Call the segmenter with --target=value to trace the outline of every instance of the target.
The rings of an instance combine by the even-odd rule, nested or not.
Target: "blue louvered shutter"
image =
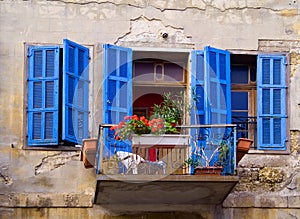
[[[230,67],[230,53],[227,51],[214,48],[210,47],[205,47],[204,51],[205,65],[205,81],[206,87],[205,91],[207,94],[207,99],[205,120],[206,124],[231,124],[231,102]]]
[[[89,53],[89,49],[85,47],[64,38],[63,47],[63,83],[62,106],[62,140],[68,141],[77,144],[81,144],[83,139],[88,137],[88,94],[89,76],[88,71]]]
[[[285,66],[286,60],[285,56],[260,55],[258,56],[257,65],[258,72],[257,81],[257,123],[258,131],[258,149],[263,150],[286,150],[286,120],[287,116],[286,101],[286,73]]]
[[[132,51],[130,48],[126,48],[108,44],[104,44],[104,60],[103,67],[104,77],[103,82],[104,80],[103,111],[103,119],[104,123],[109,124],[117,124],[124,119],[124,116],[128,115],[132,115]],[[128,144],[120,145],[120,150],[131,150],[131,148]],[[110,139],[109,141],[112,142],[114,141],[112,133],[107,133]]]
[[[28,53],[28,130],[28,146],[43,146],[58,145],[58,120],[59,112],[58,114],[59,88],[59,46],[44,47],[40,47],[30,47]]]
[[[216,49],[211,47],[205,47],[205,51],[192,51],[192,70],[191,85],[195,92],[197,100],[196,103],[196,110],[191,117],[191,124],[231,124],[231,98],[230,91],[231,93],[230,80],[230,54],[228,51]],[[192,98],[194,98],[194,92],[192,92]]]
[[[196,51],[192,51],[192,70],[191,81],[192,93],[191,91],[192,96],[191,98],[193,102],[196,101],[195,106],[192,110],[191,119],[191,124],[205,124],[206,119],[205,118],[205,107],[207,104],[207,99],[205,91],[205,85],[204,56],[204,52],[199,50],[194,50]]]
[[[191,124],[231,124],[231,98],[230,91],[231,93],[230,84],[230,55],[228,51],[221,50],[209,47],[205,47],[204,51],[192,51],[192,74],[191,79],[192,95],[192,99],[196,98],[196,106],[191,115]],[[213,152],[215,148],[210,148],[206,146],[208,140],[207,137],[215,136],[226,136],[228,131],[224,128],[220,128],[216,129],[200,129],[197,134],[195,130],[191,130],[191,135],[193,136],[197,135],[197,146],[205,148],[206,155],[210,156]],[[231,171],[231,163],[223,169],[224,173]],[[192,152],[195,151],[195,145],[192,144]],[[212,159],[211,165],[217,160]],[[232,150],[231,157],[234,150]]]
[[[123,120],[124,116],[132,114],[132,53],[131,49],[107,44],[104,47],[104,122],[110,124],[116,124]]]

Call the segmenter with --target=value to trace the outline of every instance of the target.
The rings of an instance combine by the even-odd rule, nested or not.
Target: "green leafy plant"
[[[214,150],[208,150],[212,152],[208,155],[205,149],[203,146],[196,146],[196,150],[193,152],[193,156],[189,158],[185,161],[186,164],[194,168],[200,166],[198,167],[205,166],[205,167],[212,166],[211,163],[217,153],[219,159],[214,162],[213,166],[225,166],[228,159],[230,146],[228,144],[226,140],[221,140],[219,143],[206,145],[206,147],[214,147]]]
[[[160,104],[155,104],[153,107],[153,112],[151,118],[162,118],[164,121],[165,129],[165,133],[168,134],[174,134],[179,133],[178,129],[175,127],[182,124],[183,118],[184,113],[189,111],[192,109],[191,108],[186,100],[183,95],[183,92],[180,92],[179,95],[173,95],[170,93],[165,93],[163,96],[163,102]]]
[[[178,95],[171,95],[171,93],[165,93],[163,96],[163,102],[160,104],[155,104],[153,107],[153,111],[149,120],[144,116],[138,117],[137,115],[129,116],[125,116],[123,121],[122,121],[117,125],[111,127],[111,130],[115,130],[115,138],[118,140],[122,140],[131,139],[132,135],[135,134],[139,135],[144,134],[153,134],[157,135],[164,134],[178,134],[179,132],[177,126],[181,124],[183,114],[189,105],[186,102],[183,96],[182,92]]]

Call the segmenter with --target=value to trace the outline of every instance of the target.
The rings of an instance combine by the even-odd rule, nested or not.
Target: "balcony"
[[[109,129],[112,125],[99,125],[96,159],[97,187],[95,198],[95,204],[125,204],[123,203],[139,204],[220,204],[234,187],[238,181],[236,174],[236,125],[206,125],[180,126],[181,131],[180,135],[172,136],[172,139],[166,139],[170,136],[138,136],[130,141],[117,141]],[[206,166],[222,166],[222,171],[219,175],[214,170],[212,173],[206,172],[200,174],[196,171]]]

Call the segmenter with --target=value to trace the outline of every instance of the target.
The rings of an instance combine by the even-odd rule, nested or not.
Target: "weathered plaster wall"
[[[267,1],[255,0],[219,0],[185,1],[129,0],[107,1],[70,0],[48,1],[34,0],[24,1],[1,0],[0,6],[0,153],[0,212],[5,218],[17,217],[38,218],[42,217],[81,218],[95,218],[102,215],[109,215],[121,218],[132,218],[129,216],[115,215],[100,206],[92,206],[95,186],[95,175],[92,169],[85,169],[80,161],[78,152],[40,151],[23,150],[24,140],[24,113],[26,109],[24,105],[24,86],[26,82],[25,71],[26,66],[24,61],[26,56],[24,43],[32,43],[61,44],[64,37],[93,48],[91,64],[92,69],[91,80],[92,99],[98,104],[92,103],[91,123],[90,132],[99,121],[100,100],[95,97],[101,94],[97,85],[101,80],[101,43],[112,43],[127,46],[192,48],[201,49],[206,45],[233,50],[287,51],[291,52],[290,101],[291,151],[291,155],[264,155],[250,154],[245,157],[238,170],[242,180],[224,203],[225,210],[221,214],[220,218],[280,218],[299,217],[300,200],[299,179],[300,158],[299,153],[300,123],[299,94],[299,40],[300,32],[299,3],[294,0],[271,0]],[[197,212],[196,217],[211,218],[214,216]],[[167,31],[170,35],[166,40],[161,38],[161,31]],[[141,214],[135,217],[155,218],[155,215]],[[174,218],[177,212],[164,217]],[[260,41],[258,39],[272,39],[277,41]],[[12,208],[10,207],[39,207],[37,208]],[[60,208],[62,207],[77,207],[79,208]],[[93,207],[84,209],[79,207]]]

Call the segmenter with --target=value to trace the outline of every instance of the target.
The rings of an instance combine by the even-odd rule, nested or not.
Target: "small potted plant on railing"
[[[171,144],[174,145],[174,141],[182,143],[180,140],[180,136],[188,140],[187,136],[184,135],[180,135],[180,130],[176,126],[181,124],[184,108],[188,109],[188,105],[184,103],[182,96],[172,97],[170,93],[163,94],[164,101],[160,104],[155,104],[153,107],[153,111],[151,116],[148,120],[145,116],[138,117],[137,115],[123,117],[125,119],[116,126],[111,127],[111,130],[115,130],[115,138],[118,140],[132,140],[133,144],[145,142],[149,144],[164,144],[164,139],[175,137]],[[155,138],[155,136],[159,136],[159,138]],[[189,144],[186,140],[185,144]]]

